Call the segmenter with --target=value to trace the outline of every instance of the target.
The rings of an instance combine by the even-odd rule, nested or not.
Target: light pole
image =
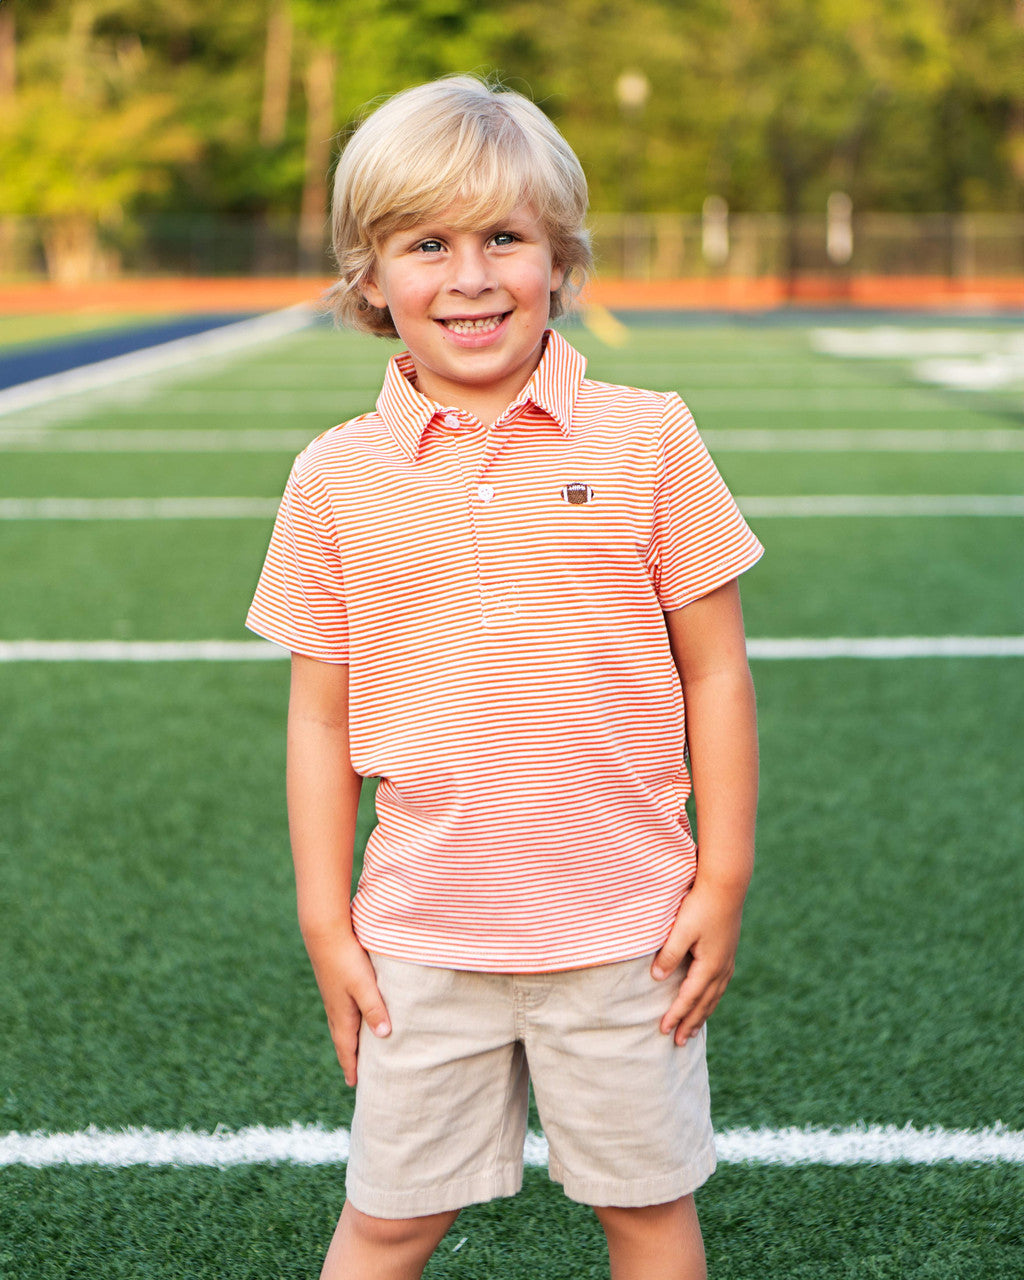
[[[642,273],[644,256],[640,242],[639,230],[634,217],[643,208],[642,163],[644,144],[643,121],[644,109],[650,95],[650,83],[645,74],[638,69],[625,69],[615,82],[615,92],[622,120],[622,152],[620,169],[621,201],[624,227],[623,248],[623,272],[628,278]]]

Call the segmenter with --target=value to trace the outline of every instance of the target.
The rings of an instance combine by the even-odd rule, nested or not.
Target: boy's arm
[[[348,666],[321,662],[293,653],[288,722],[287,781],[289,823],[296,879],[299,924],[324,1003],[334,1045],[348,1085],[356,1084],[356,1062],[359,1028],[364,1017],[377,1036],[387,1035],[391,1027],[370,960],[353,933],[350,914],[352,863],[357,811],[362,779],[351,766],[348,726]]]
[[[671,932],[654,961],[652,975],[664,979],[690,954],[691,963],[677,995],[660,1025],[664,1034],[674,1033],[677,1045],[696,1034],[715,1008],[732,976],[744,900],[753,867],[758,768],[755,696],[747,659],[738,585],[735,580],[682,608],[665,614],[669,636],[685,699],[690,762],[695,797],[699,851],[696,881],[682,904]]]

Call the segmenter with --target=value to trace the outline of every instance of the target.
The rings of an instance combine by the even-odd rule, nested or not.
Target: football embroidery
[[[564,486],[560,492],[561,500],[565,503],[572,505],[582,505],[593,501],[595,495],[592,487],[582,482],[573,482]]]

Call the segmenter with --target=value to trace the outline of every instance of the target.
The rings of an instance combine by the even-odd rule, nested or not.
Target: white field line
[[[90,641],[0,641],[0,663],[37,662],[117,662],[122,663],[267,661],[287,658],[290,654],[285,648],[263,640],[241,641],[120,641],[112,640]]]
[[[985,356],[971,359],[929,359],[916,362],[912,366],[915,377],[923,382],[965,391],[991,391],[1006,388],[1020,388],[1024,383],[1024,355],[1018,354],[1013,356],[990,353]]]
[[[694,389],[683,396],[696,415],[706,411],[734,411],[746,413],[805,412],[851,412],[895,414],[934,413],[943,400],[939,392],[929,387],[852,387],[848,385],[835,387],[722,389]]]
[[[701,434],[713,453],[998,453],[1024,452],[1024,429],[837,429],[831,428],[751,429],[708,429]],[[232,429],[66,428],[18,426],[0,430],[0,452],[143,452],[174,453],[299,452],[317,435],[316,423],[308,429],[247,428]]]
[[[946,328],[930,327],[916,329],[892,325],[875,325],[855,328],[820,327],[811,331],[810,340],[813,349],[826,354],[844,357],[894,360],[926,357],[984,355],[997,352],[1013,356],[1024,356],[1024,334],[1015,329]]]
[[[819,352],[845,358],[885,358],[889,360],[911,360],[910,370],[920,382],[971,392],[1024,388],[1024,334],[1018,331],[980,331],[964,329],[935,329],[909,330],[892,326],[878,326],[866,329],[821,328],[811,332],[811,346]]]
[[[1024,635],[1016,636],[915,636],[894,637],[751,639],[746,643],[750,659],[771,660],[833,659],[840,658],[871,659],[895,659],[953,657],[979,658],[984,657],[1024,657]]]
[[[810,389],[726,390],[694,390],[686,399],[697,410],[740,410],[746,412],[807,411],[843,409],[853,411],[934,412],[934,393],[927,390],[909,390],[819,387]],[[379,393],[379,379],[377,383],[342,388],[324,387],[235,389],[223,387],[174,391],[160,401],[160,416],[224,415],[269,415],[326,412],[334,412],[341,396],[362,398],[367,408],[373,405]],[[33,407],[31,401],[20,407]]]
[[[1024,495],[837,495],[755,496],[735,499],[746,516],[753,518],[789,517],[802,518],[839,517],[1024,517]],[[274,517],[280,499],[235,497],[209,498],[123,498],[95,499],[50,497],[31,499],[0,499],[0,521],[43,521],[245,519]]]
[[[297,453],[312,441],[316,433],[315,426],[308,429],[217,429],[213,430],[109,429],[94,430],[77,428],[51,429],[18,428],[0,433],[0,451],[58,453],[98,452],[193,453],[219,452],[228,453],[267,452]]]
[[[924,658],[1024,658],[1024,635],[1012,636],[932,636],[747,639],[747,652],[752,660],[821,660],[845,658],[877,660]],[[286,648],[263,640],[207,641],[52,641],[18,640],[0,642],[0,664],[31,662],[107,662],[126,663],[271,661],[289,657]]]
[[[134,520],[248,519],[273,517],[278,510],[280,499],[230,497],[210,498],[155,498],[82,499],[70,498],[0,499],[0,521],[51,520],[61,521]]]
[[[0,1166],[98,1165],[117,1168],[136,1165],[216,1167],[289,1161],[305,1165],[341,1164],[348,1159],[349,1132],[296,1123],[288,1127],[251,1126],[235,1131],[155,1131],[146,1127],[103,1132],[92,1125],[85,1131],[66,1133],[0,1134]],[[1024,1163],[1024,1133],[999,1125],[974,1131],[887,1126],[855,1126],[843,1129],[801,1128],[723,1130],[715,1136],[718,1156],[722,1163],[784,1165],[933,1164]],[[544,1135],[530,1132],[523,1147],[526,1167],[546,1167],[549,1154]]]
[[[161,416],[226,415],[238,414],[249,416],[331,414],[339,421],[338,406],[340,398],[359,397],[368,409],[375,404],[380,388],[379,379],[376,386],[335,388],[330,387],[283,390],[273,388],[249,390],[233,390],[225,387],[173,391],[160,401],[158,408]]]
[[[1024,429],[950,429],[830,428],[752,429],[714,429],[701,433],[711,451],[812,453],[825,452],[882,453],[895,452],[920,453],[989,453],[1024,452]]]
[[[149,347],[136,351],[16,385],[0,391],[0,416],[48,404],[66,397],[110,388],[139,377],[150,376],[192,365],[195,360],[243,350],[265,342],[272,341],[309,326],[317,314],[311,306],[301,304],[296,306]]]
[[[760,496],[737,497],[736,501],[747,517],[877,517],[1024,516],[1024,495],[1015,494],[969,495],[871,495],[836,494],[832,495]]]

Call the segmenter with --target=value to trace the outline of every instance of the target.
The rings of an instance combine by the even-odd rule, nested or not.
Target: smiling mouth
[[[442,319],[441,324],[446,328],[456,333],[464,335],[472,335],[485,334],[493,331],[502,323],[508,313],[470,319],[462,318]]]

